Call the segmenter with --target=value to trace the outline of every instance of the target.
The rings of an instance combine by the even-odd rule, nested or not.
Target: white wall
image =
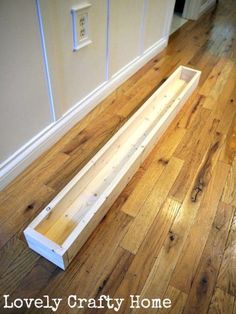
[[[82,0],[48,0],[46,1],[40,1],[41,11],[44,29],[48,59],[51,75],[52,87],[55,103],[55,110],[58,118],[74,105],[99,86],[122,70],[122,69],[142,55],[143,49],[146,50],[160,40],[163,36],[163,30],[165,19],[165,14],[170,5],[166,0],[108,0],[90,0],[89,18],[92,44],[85,47],[77,51],[72,51],[72,23],[70,11],[73,6],[84,3],[86,3]],[[108,35],[107,21],[109,17],[109,33]],[[107,57],[106,52],[109,47],[109,54]]]
[[[197,20],[203,13],[216,4],[216,0],[186,0],[184,8],[183,17],[187,19]]]
[[[171,2],[167,0],[165,1],[161,1],[149,0],[147,1],[146,2],[146,6],[145,10],[146,12],[144,16],[144,26],[143,47],[143,51],[146,51],[148,49],[164,36],[165,34],[164,35],[165,28],[164,28],[166,16],[167,8],[171,7]]]
[[[110,63],[109,72],[110,76],[112,76],[123,68],[141,54],[141,32],[143,13],[143,0],[125,0],[127,1],[119,0],[111,0],[110,9]]]
[[[202,0],[201,6],[200,7],[200,11],[198,17],[199,17],[212,6],[214,6],[216,4],[216,0]]]
[[[23,0],[0,0],[0,37],[1,41],[0,52],[0,84],[1,88],[0,95],[0,104],[1,108],[0,117],[0,135],[1,139],[0,152],[0,162],[2,162],[13,154],[17,150],[51,122],[49,102],[46,85],[38,24],[36,17],[35,5],[33,1]]]
[[[0,4],[1,68],[1,134],[1,158],[3,162],[0,166],[0,187],[4,186],[26,167],[31,162],[50,146],[95,106],[107,95],[167,45],[169,29],[173,14],[174,0],[87,0],[91,5],[89,12],[89,25],[92,44],[73,52],[71,8],[76,5],[87,2],[82,0],[1,0]],[[36,9],[38,9],[38,15],[41,28],[38,24]],[[50,100],[47,94],[48,90],[52,92]],[[41,43],[45,44],[42,52]],[[46,61],[43,64],[43,55]]]
[[[106,9],[106,0],[92,0],[88,2],[92,4],[89,10],[90,29],[92,44],[85,47],[77,51],[73,51],[72,30],[72,19],[70,11],[73,6],[85,2],[81,0],[46,0],[40,1],[42,17],[44,25],[45,38],[52,83],[52,88],[55,100],[57,117],[63,114],[81,99],[83,98],[106,80],[106,18],[107,14]]]

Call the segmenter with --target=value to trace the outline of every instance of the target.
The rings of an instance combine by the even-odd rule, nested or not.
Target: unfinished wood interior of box
[[[150,100],[150,105],[148,106],[136,116],[133,122],[118,138],[112,145],[80,179],[73,187],[53,209],[48,216],[37,225],[35,229],[40,233],[49,239],[62,246],[62,244],[78,224],[80,222],[86,219],[86,215],[90,209],[98,200],[103,193],[114,180],[121,171],[123,167],[142,143],[148,134],[160,119],[168,110],[195,74],[196,72],[183,68],[176,78],[172,80],[158,93]]]

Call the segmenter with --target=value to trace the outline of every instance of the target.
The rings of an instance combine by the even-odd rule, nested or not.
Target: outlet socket
[[[92,4],[84,3],[72,8],[71,11],[72,17],[72,21],[73,41],[73,51],[76,51],[92,43],[89,32],[89,9],[91,5]]]

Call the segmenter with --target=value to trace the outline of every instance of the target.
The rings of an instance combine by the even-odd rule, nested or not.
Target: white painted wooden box
[[[61,268],[65,269],[107,212],[112,204],[127,184],[174,118],[198,84],[201,72],[187,67],[180,66],[125,124],[121,128],[48,205],[33,221],[25,230],[24,234],[29,247]]]

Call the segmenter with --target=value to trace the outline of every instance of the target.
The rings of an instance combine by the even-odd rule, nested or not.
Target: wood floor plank
[[[172,224],[178,212],[180,204],[174,200],[168,198],[167,200],[157,215],[155,220],[152,225],[145,239],[134,258],[123,280],[120,285],[115,294],[116,297],[121,297],[125,299],[124,303],[122,307],[122,311],[128,312],[128,302],[130,294],[140,294],[143,286],[156,259],[159,253],[164,241],[168,234]]]
[[[19,281],[19,284],[15,291],[10,293],[10,300],[13,300],[17,298],[36,298],[43,297],[43,293],[44,292],[40,293],[47,285],[50,280],[60,271],[56,266],[52,264],[47,262],[44,258],[39,258],[23,279]],[[27,309],[22,307],[21,311],[27,314]],[[1,308],[3,305],[3,299],[1,299],[0,304]],[[33,309],[31,309],[31,313],[34,313]]]
[[[121,283],[129,267],[133,260],[134,256],[129,252],[120,247],[118,247],[116,251],[119,255],[120,256],[116,259],[117,253],[112,256],[110,262],[105,265],[104,270],[99,280],[100,280],[100,284],[98,287],[96,292],[94,293],[95,297],[97,297],[101,295],[108,295],[113,296]]]
[[[1,256],[3,262],[4,268],[2,268],[2,272],[0,276],[0,294],[11,294],[18,286],[21,280],[29,273],[36,262],[39,258],[39,255],[28,249],[27,245],[20,240],[16,239],[12,240],[12,242],[6,245],[6,249],[5,246],[2,251]],[[11,243],[15,243],[12,246]],[[14,249],[15,246],[15,251]]]
[[[16,195],[18,198],[19,191],[18,180],[20,179],[20,185],[22,189],[28,190],[29,186],[34,187],[36,191],[41,182],[44,186],[49,177],[54,175],[54,173],[61,169],[66,162],[71,157],[66,154],[52,150],[51,149],[48,153],[40,157],[38,161],[33,163],[33,168],[31,164],[22,174],[19,178],[16,178],[16,185],[11,184],[5,189],[0,194],[0,206],[5,206],[6,203]],[[54,191],[55,196],[57,191]]]
[[[225,292],[220,289],[217,288],[215,291],[208,313],[209,314],[234,314],[234,297],[231,296]]]
[[[199,202],[194,202],[191,200],[191,189],[185,199],[174,222],[169,235],[166,240],[162,249],[151,271],[142,291],[141,295],[144,297],[149,297],[151,298],[157,295],[161,297],[165,291],[169,283],[174,270],[183,248],[191,227],[194,221],[194,219],[198,211],[200,204]],[[228,165],[224,165],[221,163],[217,163],[214,171],[212,180],[205,192],[206,194],[219,184],[221,176],[226,178],[228,170]]]
[[[1,224],[0,231],[0,250],[4,247],[11,238],[12,236],[12,231],[10,230],[14,230],[14,226],[12,226],[9,222],[5,222]]]
[[[218,71],[218,76],[214,85],[211,89],[208,95],[205,94],[207,93],[203,93],[204,96],[207,96],[206,99],[206,100],[203,105],[204,108],[212,110],[215,106],[215,103],[219,97],[222,93],[227,82],[234,65],[232,61],[228,61],[227,59],[227,61],[223,68],[219,73]],[[228,86],[226,86],[227,88],[228,90]],[[229,90],[225,91],[228,92],[228,91]]]
[[[196,91],[189,99],[184,107],[185,110],[182,110],[182,114],[178,122],[178,127],[182,128],[189,129],[194,121],[196,120],[196,116],[200,110],[204,101],[205,100],[204,96],[202,96]]]
[[[127,269],[132,261],[133,255],[120,247],[116,247],[113,253],[107,261],[103,263],[103,267],[97,269],[93,268],[88,270],[84,269],[79,272],[81,275],[76,278],[80,281],[81,279],[85,284],[82,286],[78,286],[71,288],[68,284],[67,289],[63,289],[63,295],[67,297],[72,294],[76,294],[87,299],[92,298],[97,298],[101,295],[108,295],[112,297],[123,278],[125,274]],[[63,302],[60,307],[60,311],[63,313],[68,311],[68,306],[66,302]],[[80,310],[79,309],[79,313],[94,313],[94,309],[90,310],[85,305],[85,308]],[[98,313],[105,313],[107,309],[106,308],[103,310],[99,310]]]
[[[228,78],[224,84],[223,89],[219,88],[218,93],[218,98],[216,95],[216,98],[214,102],[214,111],[215,117],[219,119],[220,121],[218,128],[218,131],[227,134],[228,131],[231,124],[236,111],[235,107],[234,100],[236,96],[236,67],[234,64],[233,67],[228,77]]]
[[[233,120],[228,130],[225,141],[223,150],[220,157],[220,160],[225,162],[231,165],[236,155],[236,116],[234,113],[232,116],[232,120]]]
[[[187,297],[187,295],[179,290],[171,286],[168,286],[167,290],[164,294],[164,298],[167,298],[171,300],[171,306],[169,309],[163,308],[157,311],[158,314],[162,314],[166,313],[173,314],[182,313],[184,309]]]
[[[199,135],[206,124],[208,123],[209,119],[210,112],[208,109],[202,108],[197,108],[197,112],[195,118],[194,118],[190,127],[187,131],[185,135],[180,143],[177,147],[175,153],[174,151],[174,156],[183,160],[186,160],[191,153],[192,151],[192,147],[196,145],[199,139]],[[202,98],[202,102],[204,102],[204,98]]]
[[[233,207],[224,203],[220,203],[218,207],[216,216],[212,225],[211,230],[198,267],[196,274],[192,280],[191,284],[191,288],[189,292],[185,307],[184,314],[207,313],[213,294],[219,270],[222,260],[226,242],[228,235],[234,211]]]
[[[198,52],[194,56],[190,61],[189,64],[189,66],[193,66],[202,71],[199,83],[199,89],[204,85],[206,81],[213,69],[219,61],[219,57],[215,56],[214,56],[207,51],[207,41]]]
[[[184,163],[176,158],[171,158],[167,166],[163,171],[157,182],[154,186],[150,194],[147,198],[141,209],[137,215],[134,219],[128,231],[123,239],[120,244],[123,248],[129,251],[134,254],[136,254],[150,227],[159,211],[167,196],[171,187],[173,184],[183,164]]]
[[[192,197],[193,200],[197,198],[199,191],[201,194],[203,189],[207,189],[207,193],[203,197],[196,217],[182,251],[171,280],[171,285],[188,294],[200,259],[210,231],[216,212],[218,204],[220,200],[229,171],[229,166],[221,162],[221,180],[214,176],[216,163],[217,163],[220,151],[219,146],[213,145],[206,155],[205,159],[197,177]],[[201,188],[201,191],[196,190]]]
[[[206,97],[209,96],[212,91],[213,87],[215,86],[218,79],[220,77],[223,75],[223,71],[228,62],[227,59],[220,58],[215,67],[213,68],[211,73],[210,73],[208,78],[198,92],[202,95]],[[228,67],[227,69],[227,74],[228,72]],[[204,107],[207,108],[207,106]],[[209,109],[211,109],[210,107]],[[230,63],[231,65],[231,62]],[[221,80],[220,81],[221,83]]]
[[[52,199],[55,194],[55,191],[48,187],[39,183],[40,184],[34,185],[29,185],[27,189],[24,190],[24,193],[19,193],[19,192],[15,195],[9,196],[4,203],[1,209],[0,234],[2,231],[3,237],[1,240],[2,244],[0,247],[3,245],[15,235],[24,229],[32,220],[48,203]],[[20,238],[23,238],[22,233]]]
[[[218,146],[221,141],[222,135],[216,131],[219,120],[215,119],[210,115],[204,126],[201,131],[199,129],[198,140],[194,137],[189,141],[193,140],[193,145],[194,149],[189,149],[189,143],[185,143],[187,147],[185,151],[186,156],[185,160],[184,165],[171,190],[170,195],[178,201],[182,202],[185,196],[192,179],[195,175],[196,171],[201,163],[205,155],[205,152],[211,147],[211,143],[213,140],[214,145]]]
[[[224,254],[223,259],[218,277],[217,282],[217,287],[218,287],[227,293],[233,296],[236,296],[236,266],[235,268],[236,262],[236,215],[234,215],[228,240],[227,241],[226,248]]]
[[[131,216],[135,217],[140,210],[151,191],[156,182],[163,171],[167,166],[170,159],[176,147],[183,137],[186,131],[180,128],[175,128],[173,132],[167,136],[165,136],[165,142],[157,145],[157,146],[152,153],[151,159],[152,158],[151,162],[144,162],[144,166],[149,163],[144,175],[135,188],[134,192],[129,195],[128,199],[122,208],[122,211],[126,213]]]
[[[234,136],[235,138],[234,134],[235,130],[234,129],[235,123],[236,107],[233,102],[233,98],[232,98],[226,103],[225,108],[226,109],[222,112],[221,110],[220,116],[221,116],[219,124],[217,128],[217,131],[226,136],[227,143],[228,145],[232,145],[232,148],[229,147],[232,151],[233,154],[235,151],[235,147],[231,144],[234,144],[235,146],[234,140],[235,142]]]
[[[2,249],[1,251],[0,260],[1,269],[0,270],[0,276],[4,274],[10,266],[19,256],[25,248],[26,247],[24,243],[17,238],[19,237],[13,236]]]
[[[16,222],[19,226],[20,220],[23,221],[28,217],[32,218],[31,217],[35,215],[40,209],[42,210],[44,205],[48,203],[55,193],[55,191],[49,187],[40,183],[36,185],[34,184],[27,187],[22,186],[22,188],[25,188],[24,193],[19,193],[19,190],[17,193],[13,193],[7,196],[4,202],[1,207],[1,220],[0,225],[8,220],[12,222],[16,216],[20,219]]]
[[[233,162],[230,168],[230,169],[226,182],[222,197],[222,201],[228,204],[232,205],[236,207],[236,158],[234,158]]]
[[[102,113],[94,122],[89,125],[78,134],[79,135],[70,141],[63,149],[63,153],[70,155],[71,157],[55,174],[54,176],[51,176],[46,185],[58,191],[76,175],[79,171],[96,153],[112,136],[119,128],[124,122],[124,120],[121,116]]]

